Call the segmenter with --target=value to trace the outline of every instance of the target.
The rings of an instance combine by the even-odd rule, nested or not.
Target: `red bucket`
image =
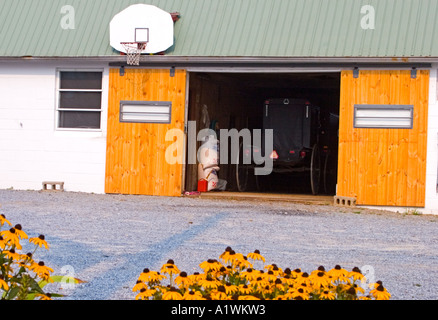
[[[207,192],[208,190],[208,181],[204,179],[200,179],[198,182],[198,191],[201,192]]]

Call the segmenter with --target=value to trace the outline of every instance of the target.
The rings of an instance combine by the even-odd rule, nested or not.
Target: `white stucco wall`
[[[108,68],[106,64],[99,65],[95,63],[71,64],[58,61],[47,62],[35,61],[23,61],[19,62],[0,62],[0,189],[12,188],[20,190],[41,190],[43,181],[64,181],[66,191],[104,193],[106,144],[106,133],[108,94]],[[56,129],[55,120],[57,69],[97,69],[104,71],[102,103],[103,109],[101,131],[76,131],[68,130],[60,131]]]

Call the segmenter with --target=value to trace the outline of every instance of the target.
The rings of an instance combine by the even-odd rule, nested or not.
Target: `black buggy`
[[[332,114],[322,114],[319,107],[312,105],[309,101],[300,99],[272,99],[265,101],[263,113],[263,130],[273,129],[273,152],[269,155],[273,162],[273,173],[299,173],[307,175],[310,180],[311,192],[315,195],[319,193],[321,182],[325,192],[330,192],[336,163],[333,159],[336,159],[335,143],[330,143],[329,135],[337,134],[337,117]],[[262,146],[246,145],[241,144],[236,165],[236,183],[239,191],[244,192],[247,188],[249,174],[257,167],[254,161],[254,154],[265,151],[263,139]],[[257,187],[260,191],[268,182],[269,176],[255,175]]]

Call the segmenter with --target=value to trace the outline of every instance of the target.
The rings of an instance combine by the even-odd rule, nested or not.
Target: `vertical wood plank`
[[[361,71],[358,79],[353,79],[352,71],[344,71],[341,78],[340,133],[338,195],[343,196],[356,196],[358,204],[369,205],[425,207],[425,181],[426,175],[428,100],[429,71],[425,70],[419,71],[416,79],[411,79],[410,71],[384,70],[379,71]],[[414,128],[410,130],[402,129],[353,129],[354,104],[375,104],[380,105],[403,104],[414,105]]]
[[[134,69],[127,69],[124,76],[120,76],[117,69],[110,69],[110,87],[108,115],[107,160],[105,189],[107,193],[133,194],[171,196],[180,196],[182,183],[182,159],[176,164],[168,164],[165,157],[165,151],[173,142],[165,141],[167,131],[174,128],[184,129],[186,71],[177,69],[175,77],[170,77],[170,70]],[[172,101],[172,120],[170,124],[119,123],[119,108],[121,100],[136,101]]]

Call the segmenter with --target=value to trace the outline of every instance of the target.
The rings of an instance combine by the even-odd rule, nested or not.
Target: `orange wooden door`
[[[110,85],[108,115],[106,173],[105,189],[106,193],[164,196],[180,196],[182,192],[182,158],[176,163],[170,163],[166,159],[166,150],[176,141],[166,141],[166,134],[172,129],[184,130],[185,114],[186,70],[176,70],[172,78],[169,70],[135,69],[126,69],[123,77],[119,73],[119,69],[110,69]],[[119,117],[121,101],[163,101],[172,103],[171,124],[141,123],[121,123]]]
[[[355,197],[359,205],[425,207],[425,191],[427,144],[429,71],[418,71],[417,78],[411,78],[411,71],[361,71],[358,78],[354,78],[352,71],[342,71],[340,114],[338,183],[337,196]],[[354,128],[354,104],[397,105],[414,105],[414,122],[413,129],[360,129]]]

